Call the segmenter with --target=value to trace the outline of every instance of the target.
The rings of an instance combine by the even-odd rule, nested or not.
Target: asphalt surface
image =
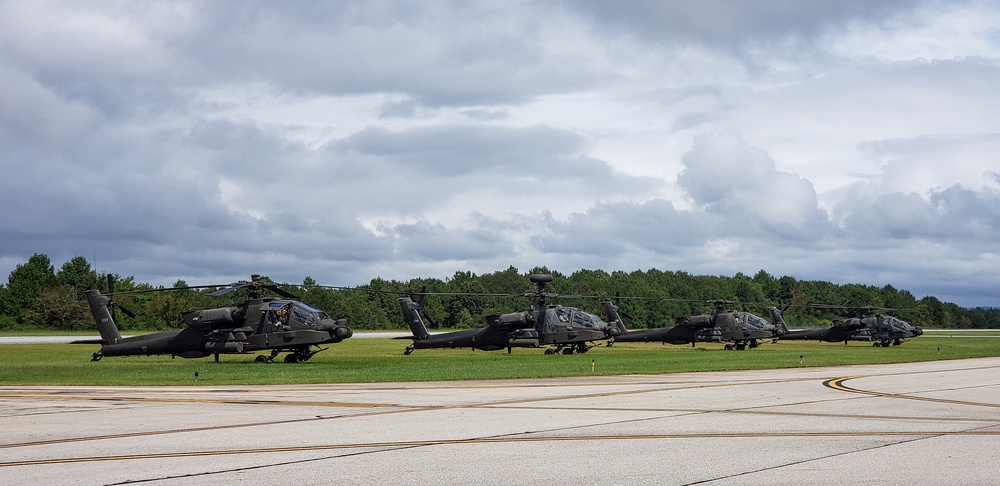
[[[98,387],[0,387],[0,476],[4,484],[156,484],[161,485],[310,484],[711,484],[715,485],[828,484],[998,484],[1000,473],[1000,358],[889,365],[528,380],[284,386]]]

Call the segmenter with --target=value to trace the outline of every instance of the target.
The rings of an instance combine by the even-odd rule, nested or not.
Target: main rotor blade
[[[267,289],[283,297],[293,299],[299,298],[296,295],[282,289],[274,285],[267,284],[262,286],[262,287]]]
[[[227,288],[220,289],[207,294],[209,296],[215,297],[220,296],[238,289],[237,288],[239,287],[225,287]]]
[[[136,313],[118,303],[115,303],[115,306],[121,310],[124,314],[131,318],[135,318],[136,317]]]

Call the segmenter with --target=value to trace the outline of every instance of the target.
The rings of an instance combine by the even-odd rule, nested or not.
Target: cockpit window
[[[572,314],[572,320],[575,325],[592,328],[596,327],[600,319],[596,315],[585,312],[575,308]]]
[[[890,327],[894,329],[901,330],[905,331],[912,327],[908,322],[899,319],[891,316],[886,318],[887,321]]]
[[[767,321],[761,317],[751,313],[747,312],[740,312],[735,314],[739,315],[739,320],[745,325],[757,329],[766,329],[769,325]]]
[[[315,327],[319,320],[328,318],[326,313],[300,302],[296,302],[292,307],[291,313],[292,319],[305,325],[311,327]]]
[[[314,308],[304,303],[298,302],[297,306],[314,315],[319,319],[325,319],[329,317],[324,311]]]

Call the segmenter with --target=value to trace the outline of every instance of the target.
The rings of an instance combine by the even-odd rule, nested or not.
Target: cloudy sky
[[[46,253],[57,267],[77,254],[96,261],[97,269],[159,285],[227,283],[259,272],[280,281],[356,285],[375,278],[451,277],[457,271],[487,272],[544,266],[561,271],[662,269],[716,275],[767,271],[773,275],[900,288],[964,305],[1000,305],[1000,7],[993,1],[739,0],[534,1],[144,2],[0,0],[0,280],[35,253]]]

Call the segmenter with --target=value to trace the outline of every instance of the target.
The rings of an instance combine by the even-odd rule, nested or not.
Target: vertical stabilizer
[[[116,344],[121,340],[121,336],[117,327],[111,316],[108,306],[111,301],[110,297],[103,295],[97,290],[89,290],[86,294],[87,298],[92,314],[95,319],[99,332],[105,344]]]
[[[768,307],[768,311],[771,317],[774,324],[778,330],[777,332],[779,336],[784,334],[788,332],[788,329],[784,321],[780,310],[775,307]]]
[[[420,306],[408,297],[404,297],[398,299],[402,309],[404,317],[411,330],[415,340],[425,340],[429,338],[429,333],[423,322],[419,312]]]
[[[617,327],[621,335],[625,335],[628,331],[618,311],[618,307],[610,301],[604,301],[603,306],[607,318],[607,322]]]

